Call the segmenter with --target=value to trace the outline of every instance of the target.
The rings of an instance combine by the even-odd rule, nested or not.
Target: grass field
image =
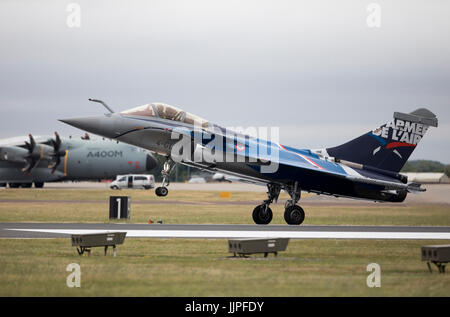
[[[118,192],[107,190],[51,190],[20,189],[0,191],[0,222],[109,222],[109,195],[125,195],[131,197],[131,223],[147,223],[149,219],[157,220],[161,219],[168,224],[212,224],[216,223],[235,224],[253,224],[251,213],[254,207],[267,197],[265,193],[255,192],[231,192],[231,198],[219,198],[219,192],[171,191],[169,196],[165,198],[157,198],[152,191],[134,190],[125,190]],[[333,205],[328,203],[321,205],[304,205],[306,216],[304,224],[318,225],[322,224],[337,225],[413,225],[450,226],[450,206],[445,204],[427,205],[390,205],[370,203],[362,205]],[[284,203],[271,204],[274,215],[273,224],[285,224],[283,217]],[[150,202],[163,202],[168,200],[175,202],[171,204],[156,204]],[[279,199],[284,201],[287,197],[284,193]]]
[[[257,296],[448,296],[450,289],[450,275],[429,274],[425,263],[420,262],[420,248],[424,241],[301,240],[291,241],[287,250],[278,257],[228,258],[226,240],[150,239],[127,239],[124,245],[118,248],[118,257],[103,256],[103,249],[94,249],[91,256],[78,256],[67,239],[30,240],[12,240],[0,239],[0,296]],[[373,261],[381,266],[381,288],[368,288],[366,284],[366,266]],[[79,263],[81,268],[81,288],[69,288],[65,285],[69,273],[65,271],[68,263]]]
[[[91,256],[78,256],[68,239],[0,239],[0,296],[291,296],[450,296],[450,275],[429,274],[425,263],[420,261],[420,246],[428,244],[445,244],[449,241],[387,240],[291,240],[287,250],[275,258],[254,257],[247,259],[229,258],[226,240],[184,239],[128,239],[118,249],[118,257],[103,256],[102,249],[94,249]],[[107,222],[109,190],[34,190],[0,190],[0,222]],[[247,201],[264,199],[264,193],[232,193],[231,199],[221,199],[217,192],[198,192],[172,191],[167,199],[188,202],[192,204],[145,204],[145,201],[157,200],[151,191],[121,191],[119,195],[130,195],[132,199],[131,223],[145,223],[150,219],[163,219],[165,223],[252,223],[251,214],[253,207]],[[375,204],[366,206],[320,205],[304,206],[307,213],[305,224],[399,225],[450,225],[450,209],[448,205],[384,205]],[[81,288],[67,288],[66,283],[66,265],[77,262],[81,267]],[[370,288],[366,286],[367,265],[374,262],[381,266],[381,288]],[[273,206],[275,223],[283,224],[281,203]],[[79,203],[55,203],[51,200],[83,201]],[[232,200],[233,204],[217,204],[213,203]],[[33,202],[11,202],[14,200],[33,200]]]

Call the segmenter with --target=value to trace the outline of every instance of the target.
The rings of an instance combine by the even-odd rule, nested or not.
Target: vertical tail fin
[[[399,172],[403,167],[430,126],[434,127],[438,127],[438,119],[432,112],[423,108],[421,108],[408,114],[395,111],[393,120],[370,132],[339,146],[325,149],[329,156],[356,163],[362,164],[389,171],[395,172]]]

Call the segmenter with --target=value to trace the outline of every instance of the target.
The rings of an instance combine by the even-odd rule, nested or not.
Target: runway
[[[450,240],[450,227],[422,227],[400,226],[320,226],[306,225],[302,226],[272,225],[265,226],[257,225],[206,225],[164,224],[131,224],[109,223],[0,223],[0,238],[60,238],[68,237],[72,234],[84,234],[106,232],[127,232],[127,237],[138,238],[201,238],[210,239],[233,238],[280,238],[303,239],[414,239],[437,240]]]

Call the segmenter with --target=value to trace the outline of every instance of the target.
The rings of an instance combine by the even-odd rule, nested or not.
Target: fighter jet
[[[55,131],[55,137],[33,137],[30,133],[28,140],[21,137],[0,140],[0,186],[4,186],[8,183],[11,188],[21,187],[30,188],[34,182],[36,188],[42,188],[45,182],[51,182],[71,180],[95,180],[112,178],[119,174],[138,173],[146,173],[155,167],[157,163],[153,156],[146,150],[115,141],[103,139],[93,140],[85,136],[80,139],[67,138],[63,139]]]
[[[220,172],[235,176],[257,184],[265,184],[268,188],[267,199],[254,208],[252,216],[255,224],[269,224],[273,216],[270,204],[277,201],[281,190],[286,191],[291,198],[285,204],[284,220],[291,225],[299,225],[304,221],[305,215],[304,211],[297,203],[300,199],[302,191],[333,196],[369,200],[377,202],[403,202],[409,193],[424,191],[420,184],[408,182],[407,177],[399,173],[429,127],[438,127],[438,119],[431,111],[421,108],[409,113],[394,112],[393,120],[367,133],[342,145],[321,149],[299,149],[287,146],[275,141],[235,132],[212,123],[178,108],[162,103],[150,103],[115,114],[108,106],[109,113],[103,116],[85,117],[59,120],[68,124],[93,133],[148,149],[165,156],[166,160],[162,172],[163,184],[154,191],[159,196],[167,196],[168,177],[175,163],[179,163],[215,172]]]

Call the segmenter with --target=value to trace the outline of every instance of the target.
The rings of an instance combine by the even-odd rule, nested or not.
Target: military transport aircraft
[[[380,202],[403,202],[409,192],[425,191],[418,183],[408,183],[407,177],[399,173],[402,168],[430,126],[437,127],[438,123],[437,117],[427,109],[421,108],[410,113],[395,112],[393,120],[357,138],[339,146],[322,149],[298,149],[255,137],[237,133],[221,127],[175,107],[161,103],[148,104],[115,114],[103,101],[89,99],[103,104],[110,112],[102,116],[76,118],[59,120],[68,124],[93,133],[148,149],[152,151],[167,156],[162,173],[162,186],[155,191],[158,196],[167,196],[168,177],[173,167],[175,160],[183,164],[215,172],[222,172],[254,183],[267,185],[269,198],[253,210],[253,220],[258,224],[269,224],[273,216],[269,205],[278,199],[281,190],[286,191],[292,198],[285,203],[284,219],[289,224],[301,224],[305,216],[303,209],[297,205],[302,191],[335,196],[369,200]],[[217,159],[220,155],[228,159]],[[199,156],[198,151],[207,153]],[[179,146],[181,141],[185,147]],[[190,151],[189,155],[182,155]],[[187,138],[188,142],[182,142]]]
[[[85,136],[80,139],[62,138],[55,132],[55,137],[34,137],[30,134],[27,141],[27,137],[18,137],[0,140],[0,186],[4,186],[8,183],[11,188],[23,187],[28,188],[34,183],[35,187],[42,188],[45,182],[51,182],[69,180],[94,180],[114,178],[117,174],[143,173],[153,169],[157,164],[155,158],[146,150],[111,140],[99,139],[95,140]]]

